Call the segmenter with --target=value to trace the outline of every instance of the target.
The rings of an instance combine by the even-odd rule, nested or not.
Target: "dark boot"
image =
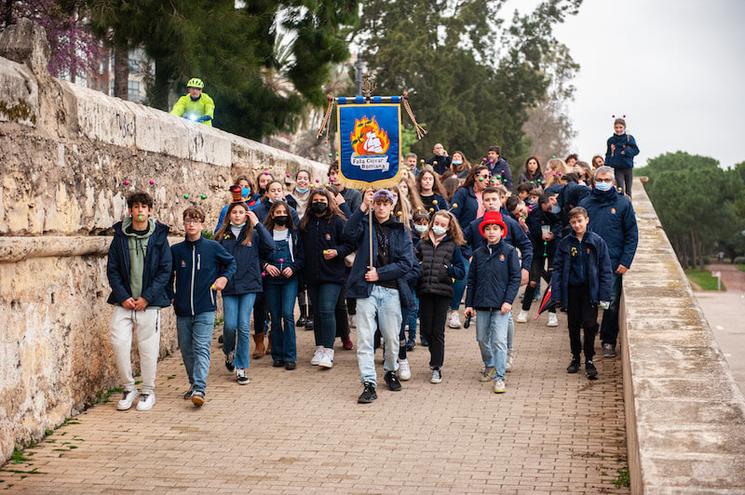
[[[300,311],[300,316],[296,323],[296,327],[303,327],[306,325],[308,313],[308,306],[306,305],[299,305]]]

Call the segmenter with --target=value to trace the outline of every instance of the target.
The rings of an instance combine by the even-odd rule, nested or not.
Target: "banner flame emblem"
[[[379,126],[375,118],[368,119],[364,114],[361,119],[355,119],[354,129],[350,134],[350,139],[354,154],[359,156],[370,155],[386,155],[391,143],[387,132]]]

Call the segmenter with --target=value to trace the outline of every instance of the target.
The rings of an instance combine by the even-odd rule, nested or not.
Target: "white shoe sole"
[[[131,402],[127,405],[127,404],[123,405],[122,406],[121,401],[118,402],[116,408],[119,411],[125,411],[131,409],[132,407],[139,398],[139,393],[133,397],[133,398]]]
[[[140,403],[138,402],[137,408],[136,406],[137,411],[148,411],[152,409],[155,406],[156,402],[157,401],[153,400],[152,404],[146,407],[140,407]]]
[[[323,362],[322,362],[318,365],[320,368],[329,369],[333,368],[333,363]]]

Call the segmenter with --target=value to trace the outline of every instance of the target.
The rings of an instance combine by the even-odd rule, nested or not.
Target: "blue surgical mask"
[[[426,225],[416,224],[415,227],[416,232],[420,234],[422,234],[427,231],[428,226]]]
[[[595,184],[595,188],[600,191],[602,192],[606,192],[610,190],[613,186],[612,182],[596,182]]]
[[[309,188],[304,188],[296,187],[295,189],[297,193],[301,194],[305,194],[309,192]]]
[[[447,232],[447,228],[439,226],[432,226],[432,231],[436,236],[440,236],[443,235]]]
[[[561,207],[558,205],[553,205],[550,211],[553,214],[559,214],[561,211]]]
[[[247,197],[249,196],[251,192],[250,188],[244,186],[241,190],[242,197],[246,198]]]
[[[461,160],[452,160],[451,162],[452,164],[458,166],[456,165],[460,165],[464,162]]]

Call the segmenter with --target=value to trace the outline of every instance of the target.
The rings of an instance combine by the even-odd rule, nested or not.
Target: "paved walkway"
[[[206,405],[198,411],[180,397],[186,386],[179,356],[167,358],[159,367],[158,405],[149,413],[114,411],[114,401],[92,408],[27,452],[30,460],[24,464],[7,464],[0,472],[0,490],[32,494],[137,493],[388,493],[628,493],[614,486],[619,470],[627,465],[620,361],[596,359],[601,379],[591,383],[581,374],[567,376],[568,344],[565,327],[547,328],[543,317],[538,323],[518,325],[516,370],[507,376],[507,395],[492,394],[489,384],[478,383],[480,360],[473,329],[448,331],[443,384],[429,384],[427,348],[419,347],[410,355],[414,375],[399,394],[380,388],[378,401],[370,405],[355,404],[360,390],[354,352],[337,349],[335,368],[326,372],[309,366],[312,332],[298,331],[301,361],[296,371],[272,368],[269,356],[254,363],[249,386],[237,386],[224,369],[220,351],[215,347]]]

